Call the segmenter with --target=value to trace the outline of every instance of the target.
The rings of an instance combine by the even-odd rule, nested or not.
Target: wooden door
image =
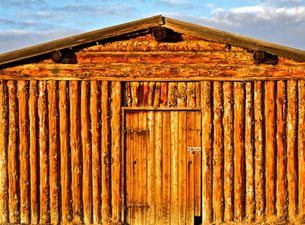
[[[195,218],[200,218],[201,208],[201,111],[191,110],[153,110],[149,111],[125,110],[125,132],[126,180],[125,185],[126,195],[126,222],[131,225],[170,224],[176,225],[181,224],[195,224]]]

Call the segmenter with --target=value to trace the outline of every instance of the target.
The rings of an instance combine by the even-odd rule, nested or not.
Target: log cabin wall
[[[281,57],[276,65],[257,64],[253,61],[252,52],[241,48],[184,35],[179,42],[157,42],[149,34],[139,37],[99,44],[89,47],[76,48],[56,63],[44,56],[4,67],[1,71],[0,94],[0,199],[0,223],[90,223],[125,222],[124,159],[124,141],[121,134],[123,125],[122,107],[155,108],[199,108],[201,112],[201,140],[202,184],[200,188],[201,210],[198,217],[205,223],[235,221],[259,221],[273,219],[294,219],[305,213],[305,176],[304,147],[305,85],[304,81],[305,64]]]

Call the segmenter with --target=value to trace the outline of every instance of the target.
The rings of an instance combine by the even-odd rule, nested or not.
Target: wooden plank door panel
[[[201,206],[201,126],[201,112],[193,110],[154,110],[150,111],[140,110],[125,110],[126,176],[126,220],[127,224],[135,225],[166,224],[190,225],[195,223],[195,216],[200,216]]]

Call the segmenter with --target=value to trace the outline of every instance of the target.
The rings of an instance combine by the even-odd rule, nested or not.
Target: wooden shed
[[[264,222],[273,223],[304,223],[305,208],[305,51],[290,48],[160,16],[143,19],[86,33],[6,53],[0,54],[0,223],[47,224],[91,224],[170,225],[224,223],[234,222],[247,224]]]

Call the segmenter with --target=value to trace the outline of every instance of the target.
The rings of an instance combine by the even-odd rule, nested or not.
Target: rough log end
[[[51,53],[51,58],[55,63],[60,62],[61,58],[62,60],[62,55],[60,51],[56,50]]]

